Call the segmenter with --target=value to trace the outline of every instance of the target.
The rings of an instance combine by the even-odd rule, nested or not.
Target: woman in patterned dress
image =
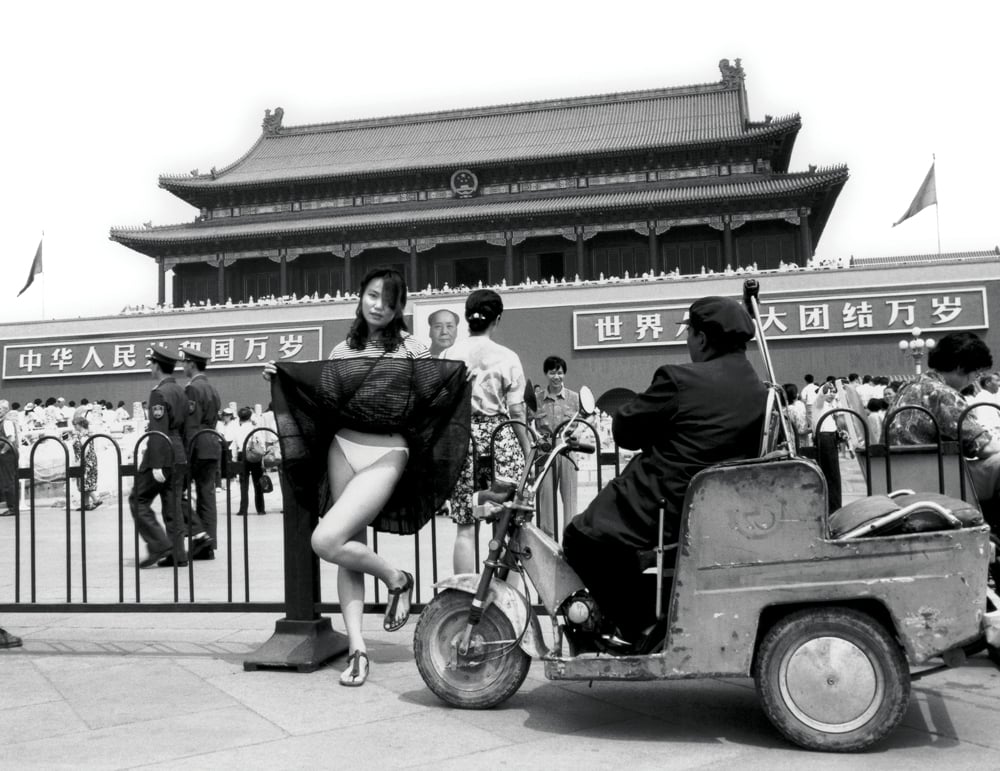
[[[475,462],[489,454],[494,429],[506,420],[527,421],[524,397],[526,379],[519,357],[514,351],[492,340],[504,308],[502,300],[494,290],[480,289],[472,292],[466,301],[465,315],[470,335],[442,353],[442,358],[464,361],[472,379],[472,447],[451,500],[451,516],[457,526],[453,562],[455,573],[474,573],[476,521],[472,513],[471,495],[477,490],[487,488],[491,470],[493,476],[517,480],[523,471],[530,448],[527,432],[522,425],[500,431],[493,446],[492,468],[485,462]]]
[[[83,450],[83,444],[89,436],[89,419],[84,409],[78,409],[73,418],[73,431],[72,444],[76,462],[82,465],[82,473],[78,483],[82,498],[82,503],[85,510],[92,510],[102,503],[96,494],[98,478],[98,461],[95,447],[93,441],[88,445],[85,454]]]

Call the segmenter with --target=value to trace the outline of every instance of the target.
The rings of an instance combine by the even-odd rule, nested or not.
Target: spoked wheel
[[[468,651],[464,655],[458,651],[465,632],[473,595],[455,590],[446,590],[438,595],[422,611],[415,631],[414,650],[417,667],[425,683],[439,698],[456,707],[471,709],[486,709],[500,704],[516,692],[526,677],[532,659],[517,645],[517,635],[509,619],[493,605],[488,606],[481,620],[474,629]]]
[[[985,636],[983,642],[988,656],[995,666],[1000,667],[1000,648],[985,642]],[[992,612],[998,610],[997,605],[994,599],[995,595],[987,594],[987,612]],[[993,592],[997,591],[995,585],[992,585]]]
[[[758,694],[768,718],[787,739],[805,748],[844,752],[864,749],[886,735],[898,725],[908,705],[910,689],[909,670],[904,656],[897,643],[882,625],[866,614],[846,608],[819,608],[795,613],[781,620],[768,631],[759,648],[755,677]]]

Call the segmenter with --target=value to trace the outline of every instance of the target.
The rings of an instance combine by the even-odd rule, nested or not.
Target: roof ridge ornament
[[[723,85],[728,86],[739,86],[743,84],[745,77],[740,58],[736,58],[734,64],[730,64],[729,59],[721,59],[719,63],[720,72],[721,72]]]
[[[264,118],[262,124],[263,133],[269,136],[278,134],[282,127],[282,122],[284,111],[282,107],[276,107],[272,116],[271,109],[266,109]]]

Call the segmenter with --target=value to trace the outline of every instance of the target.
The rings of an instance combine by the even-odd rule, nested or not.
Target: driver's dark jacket
[[[596,541],[611,541],[645,550],[656,545],[659,500],[665,500],[665,543],[676,542],[686,489],[691,478],[700,470],[723,461],[756,457],[759,447],[767,391],[743,352],[725,354],[704,362],[660,366],[647,390],[619,409],[613,421],[613,437],[620,447],[642,450],[611,483],[603,488],[589,506],[570,523],[583,535]]]

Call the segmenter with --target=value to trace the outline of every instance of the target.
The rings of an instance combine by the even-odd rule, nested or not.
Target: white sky
[[[288,125],[718,81],[718,59],[742,58],[752,119],[799,112],[803,121],[790,168],[846,163],[852,172],[819,244],[818,256],[920,254],[937,250],[933,207],[894,229],[890,227],[908,206],[936,153],[941,242],[944,252],[989,249],[1000,243],[996,215],[999,174],[996,29],[1000,28],[1000,3],[837,2],[598,2],[507,1],[495,3],[441,2],[366,3],[179,0],[162,4],[92,1],[6,4],[0,38],[3,104],[0,212],[3,240],[0,321],[39,319],[52,318],[100,315],[156,300],[156,263],[107,239],[110,226],[191,222],[197,211],[157,186],[158,174],[226,166],[246,151],[258,137],[265,108],[283,107]],[[18,300],[41,232],[45,231],[44,275]]]

